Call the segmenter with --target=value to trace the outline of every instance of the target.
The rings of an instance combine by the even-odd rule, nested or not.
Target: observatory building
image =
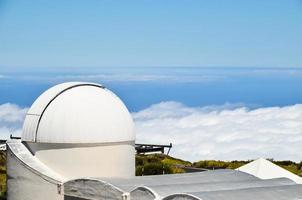
[[[87,83],[66,83],[54,87],[48,90],[44,93],[33,103],[26,116],[23,129],[22,137],[22,141],[33,155],[43,163],[67,179],[73,179],[81,177],[125,177],[134,176],[134,156],[135,152],[133,148],[135,137],[132,119],[126,107],[117,96],[107,89],[100,85]],[[122,169],[117,166],[124,166]]]
[[[253,200],[257,199],[274,200],[295,200],[302,199],[302,183],[301,178],[265,160],[261,159],[235,170],[216,170],[203,172],[182,174],[135,177],[135,141],[134,124],[130,114],[123,102],[113,93],[100,84],[81,82],[70,82],[57,85],[44,92],[32,105],[25,118],[21,140],[13,139],[7,141],[7,176],[8,200],[137,200],[238,200]]]

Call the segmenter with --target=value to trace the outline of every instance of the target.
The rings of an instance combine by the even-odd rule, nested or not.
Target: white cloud
[[[227,104],[222,106],[200,107],[189,107],[177,102],[163,102],[133,114],[136,125],[137,138],[137,142],[152,143],[173,143],[172,155],[184,159],[194,161],[206,159],[221,159],[225,160],[244,159],[252,159],[260,157],[279,159],[288,159],[298,161],[302,160],[302,120],[302,104],[283,107],[278,107],[258,108],[252,110],[242,105],[237,105]]]
[[[72,75],[50,76],[43,76],[29,75],[17,77],[18,79],[30,81],[41,81],[52,82],[75,81],[85,81],[108,82],[149,82],[156,81],[171,82],[192,83],[197,82],[199,83],[204,82],[208,82],[219,81],[225,79],[225,76],[209,75],[184,75],[180,76],[176,75],[154,74],[81,74],[79,75]]]
[[[137,142],[166,144],[165,143],[173,142],[173,147],[171,153],[174,156],[192,161],[207,159],[221,159],[225,160],[244,159],[251,159],[260,157],[280,159],[281,160],[288,159],[298,161],[302,160],[302,121],[302,104],[283,107],[274,107],[250,109],[242,104],[228,104],[217,106],[195,107],[189,107],[177,102],[164,102],[153,105],[146,109],[132,114],[135,120],[137,136]],[[22,108],[14,104],[7,103],[0,105],[0,138],[8,138],[11,133],[15,135],[21,135],[22,126],[27,108]]]
[[[8,103],[0,105],[0,138],[2,139],[6,139],[8,138],[10,134],[12,134],[16,136],[20,136],[21,134],[22,125],[27,111],[27,108],[22,108],[14,104]]]

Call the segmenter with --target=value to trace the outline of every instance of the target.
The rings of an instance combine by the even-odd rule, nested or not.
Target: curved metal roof
[[[44,165],[29,152],[25,145],[18,141],[10,141],[7,143],[9,153],[12,154],[29,169],[53,184],[58,184],[62,190],[63,195],[89,200],[98,199],[107,199],[118,200],[122,199],[141,200],[226,200],[253,200],[257,199],[270,200],[297,200],[302,198],[302,186],[287,178],[279,178],[263,180],[247,173],[235,170],[217,170],[194,173],[165,175],[146,176],[127,178],[83,178],[72,180],[63,180],[60,176]]]
[[[65,195],[79,197],[86,199],[106,199],[103,195],[110,193],[116,194],[116,190],[120,191],[124,194],[128,194],[132,200],[192,200],[252,200],[258,199],[273,200],[295,200],[302,196],[302,185],[299,185],[287,178],[282,178],[266,180],[262,180],[246,173],[233,170],[216,170],[203,172],[183,174],[163,175],[137,177],[131,178],[92,178],[93,182],[88,178],[67,181],[63,185]],[[91,193],[90,187],[97,191],[93,197],[89,196]],[[113,199],[119,199],[121,195],[118,197],[110,197]]]
[[[55,184],[59,184],[66,180],[59,174],[55,172],[49,168],[38,159],[34,156],[31,153],[26,147],[26,146],[22,144],[20,140],[8,140],[6,144],[7,146],[8,152],[13,156],[18,159],[21,164],[22,164],[28,169],[34,173],[42,177],[47,181]]]
[[[112,142],[133,141],[135,138],[132,119],[127,109],[121,100],[109,90],[99,84],[82,82],[69,82],[54,86],[38,97],[29,110],[26,116],[23,128],[22,141],[46,143],[97,143]]]

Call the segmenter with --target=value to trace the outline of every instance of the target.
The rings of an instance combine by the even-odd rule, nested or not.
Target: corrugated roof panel
[[[22,135],[22,139],[23,141],[27,141],[34,142],[36,138],[36,133],[40,118],[43,112],[49,103],[60,93],[68,88],[73,87],[77,85],[84,84],[91,84],[93,83],[79,82],[69,82],[65,83],[59,84],[47,90],[38,97],[32,105],[28,111],[24,122]],[[97,85],[101,87],[103,86],[99,85]]]
[[[302,198],[302,185],[298,184],[294,184],[296,185],[275,186],[271,187],[262,187],[242,189],[232,190],[220,191],[204,192],[190,193],[193,195],[203,200],[258,200],[298,200]],[[164,200],[175,200],[178,198],[168,198]]]
[[[40,115],[27,114],[24,121],[22,136],[22,140],[25,141],[31,142],[35,142],[36,132],[37,126],[39,122],[40,116]]]

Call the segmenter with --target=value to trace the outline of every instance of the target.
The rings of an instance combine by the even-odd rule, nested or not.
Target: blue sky
[[[220,105],[226,103],[239,103],[256,106],[283,106],[301,102],[300,87],[301,83],[302,51],[302,0],[232,1],[101,1],[97,0],[83,1],[36,1],[0,0],[0,78],[1,103],[9,102],[28,107],[42,91],[55,84],[68,80],[96,81],[104,84],[119,94],[127,104],[131,111],[136,111],[162,101],[178,101],[190,106]],[[20,85],[25,86],[21,90]]]
[[[0,0],[0,64],[1,68],[37,67],[41,68],[58,67],[81,67],[140,66],[215,66],[286,67],[301,67],[302,37],[302,0],[276,0],[254,1],[237,0],[231,1],[220,1],[216,0],[206,1],[181,0],[177,1],[105,1],[101,0],[79,1],[63,1],[59,0],[43,1]]]
[[[137,141],[149,143],[173,143],[172,155],[193,161],[200,159],[252,159],[260,157],[282,159],[302,160],[301,154],[296,153],[302,151],[302,36],[302,0],[228,1],[197,1],[190,0],[168,1],[104,1],[100,0],[78,1],[64,1],[0,0],[0,138],[7,138],[10,133],[21,135],[24,117],[28,108],[41,93],[53,85],[67,81],[88,81],[101,83],[116,93],[123,100],[133,116],[136,125]]]

